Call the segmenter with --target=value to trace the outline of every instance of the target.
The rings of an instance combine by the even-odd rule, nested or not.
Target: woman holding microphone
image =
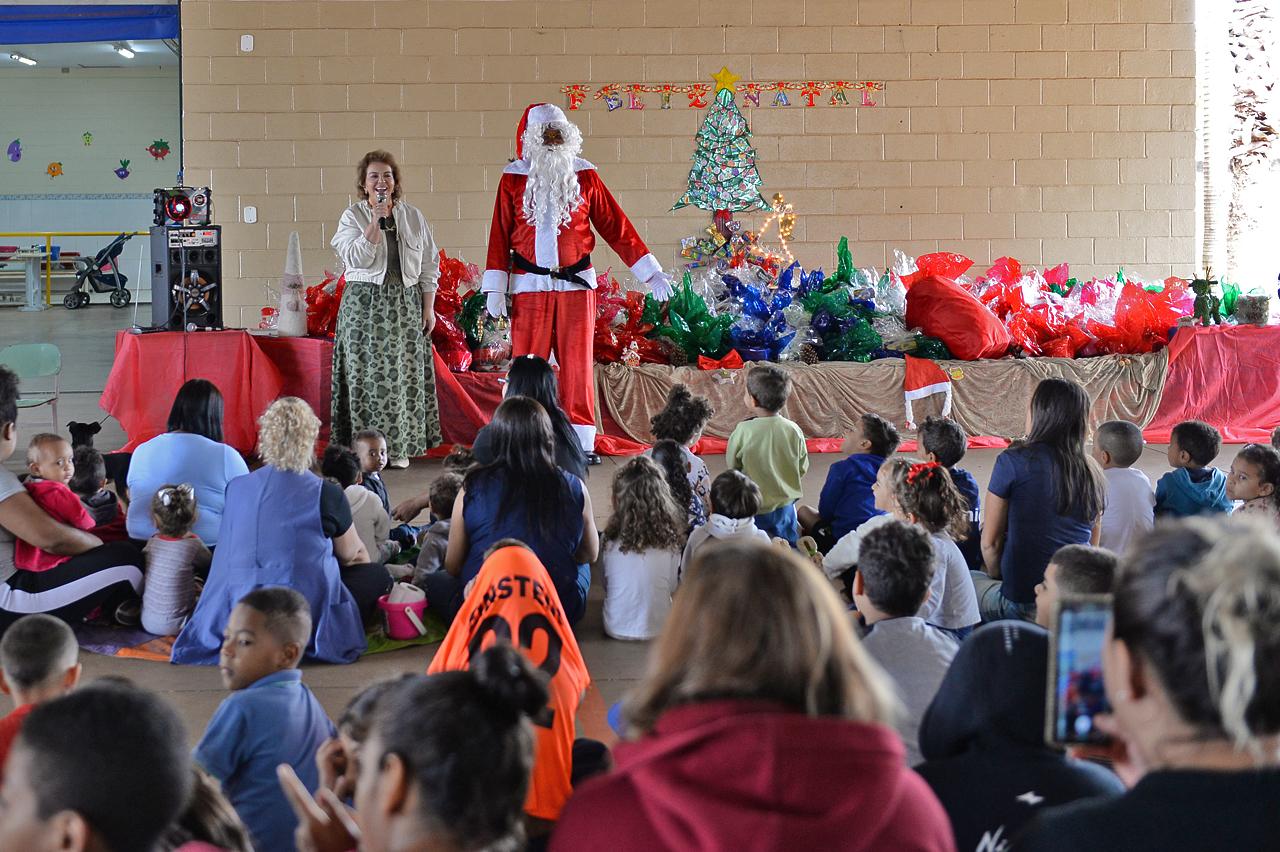
[[[375,149],[362,157],[356,168],[358,201],[343,212],[331,244],[345,265],[346,285],[339,312],[333,353],[331,441],[349,446],[356,431],[373,427],[386,435],[391,467],[407,468],[408,460],[440,442],[440,429],[429,335],[435,323],[433,304],[438,270],[438,250],[422,212],[402,199],[399,170],[392,153]]]

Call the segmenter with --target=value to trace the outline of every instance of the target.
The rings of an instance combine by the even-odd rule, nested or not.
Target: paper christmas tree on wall
[[[756,165],[756,153],[751,144],[751,132],[745,118],[737,106],[733,84],[737,77],[723,67],[721,72],[713,76],[717,84],[715,100],[696,137],[696,147],[686,190],[673,206],[672,211],[691,204],[703,209],[737,211],[771,207],[759,191],[762,180]]]

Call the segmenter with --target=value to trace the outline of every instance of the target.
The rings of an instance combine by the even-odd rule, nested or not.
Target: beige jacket
[[[382,283],[387,270],[387,247],[385,239],[375,245],[365,238],[364,231],[372,219],[372,209],[367,202],[361,201],[347,208],[341,216],[331,244],[345,265],[345,275],[348,282]],[[434,291],[439,274],[438,248],[421,211],[403,201],[397,201],[392,209],[398,234],[401,272],[405,286],[421,286],[424,291]]]

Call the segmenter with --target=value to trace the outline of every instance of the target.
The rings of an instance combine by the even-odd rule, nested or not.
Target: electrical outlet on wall
[[[251,34],[243,34],[240,38],[240,50],[243,52],[252,52],[254,48],[254,36]]]
[[[254,224],[257,220],[257,210],[255,206],[244,206],[242,213],[242,218],[244,223],[249,224]]]

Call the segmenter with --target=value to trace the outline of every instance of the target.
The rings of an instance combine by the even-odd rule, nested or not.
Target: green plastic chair
[[[17,404],[18,410],[31,409],[46,405],[51,407],[54,431],[60,424],[58,413],[59,381],[62,367],[60,350],[56,345],[48,343],[25,343],[10,345],[0,350],[0,363],[13,371],[20,379],[20,391],[26,391],[26,395],[18,397]],[[52,391],[30,391],[27,386],[30,379],[52,379]]]

